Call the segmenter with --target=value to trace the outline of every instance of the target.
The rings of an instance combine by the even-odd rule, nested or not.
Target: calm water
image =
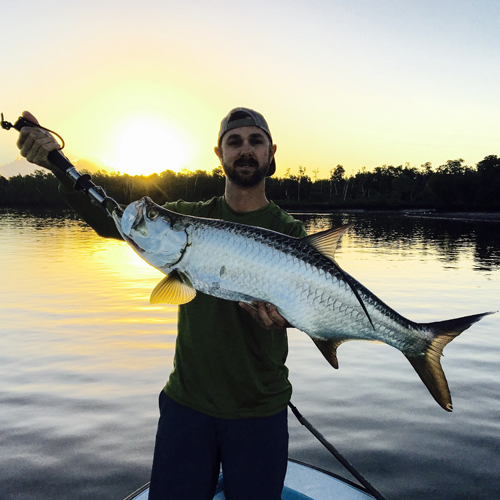
[[[0,451],[0,496],[1,500],[64,499],[94,499],[119,500],[148,480],[157,416],[157,395],[171,371],[176,329],[176,307],[149,307],[149,293],[163,275],[141,261],[124,243],[98,238],[88,227],[68,215],[4,210],[0,212]],[[483,320],[446,347],[443,363],[452,394],[455,411],[448,414],[436,404],[403,355],[386,345],[350,342],[339,348],[340,370],[331,369],[306,334],[290,329],[289,373],[294,387],[293,403],[389,500],[500,499],[500,313]],[[421,216],[359,213],[355,214],[301,215],[311,232],[350,221],[354,224],[336,254],[340,265],[403,315],[418,321],[432,321],[500,309],[500,222],[433,220]],[[342,469],[314,438],[290,416],[290,455],[342,474]]]

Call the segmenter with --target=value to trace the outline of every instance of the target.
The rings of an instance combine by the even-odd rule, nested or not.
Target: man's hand
[[[271,304],[263,302],[255,302],[251,305],[241,302],[238,304],[245,310],[250,313],[255,320],[263,327],[269,329],[279,329],[290,326],[286,319],[280,314],[275,306]]]
[[[53,171],[58,169],[48,160],[48,155],[50,151],[61,149],[60,146],[50,133],[40,128],[26,126],[21,129],[17,145],[20,150],[20,154],[30,162],[38,165]],[[22,116],[31,121],[38,124],[37,120],[29,111],[24,111]]]

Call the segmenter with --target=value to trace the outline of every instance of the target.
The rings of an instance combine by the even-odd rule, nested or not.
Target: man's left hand
[[[280,314],[275,306],[271,304],[263,302],[255,302],[251,305],[241,302],[240,301],[240,306],[245,310],[250,313],[255,320],[263,327],[269,329],[279,329],[290,326],[286,319]]]

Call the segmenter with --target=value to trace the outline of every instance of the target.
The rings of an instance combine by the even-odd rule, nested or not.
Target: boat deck
[[[333,498],[337,500],[367,500],[375,498],[349,480],[336,475],[313,467],[307,464],[289,459],[285,480],[285,484],[282,495],[282,500],[332,500]],[[126,498],[125,500],[148,500],[149,494],[149,490],[148,485],[146,485]],[[223,488],[223,474],[220,475],[214,500],[225,500]]]

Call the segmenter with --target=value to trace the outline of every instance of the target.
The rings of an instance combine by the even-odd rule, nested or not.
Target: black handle
[[[69,168],[73,167],[70,161],[58,150],[53,150],[48,153],[48,158],[51,163],[57,167],[65,174]]]
[[[89,196],[93,202],[101,206],[110,217],[114,210],[120,214],[122,213],[120,205],[113,199],[107,196],[102,187],[97,186],[93,183],[89,174],[82,175],[78,172],[67,158],[58,150],[53,150],[48,153],[48,160],[74,182],[74,188],[83,192]],[[9,122],[5,121],[2,112],[0,125],[3,129],[8,130],[14,128],[20,132],[23,127],[39,127],[59,137],[62,143],[61,150],[64,146],[64,141],[59,134],[21,116],[13,125]],[[112,205],[111,209],[107,203]]]

